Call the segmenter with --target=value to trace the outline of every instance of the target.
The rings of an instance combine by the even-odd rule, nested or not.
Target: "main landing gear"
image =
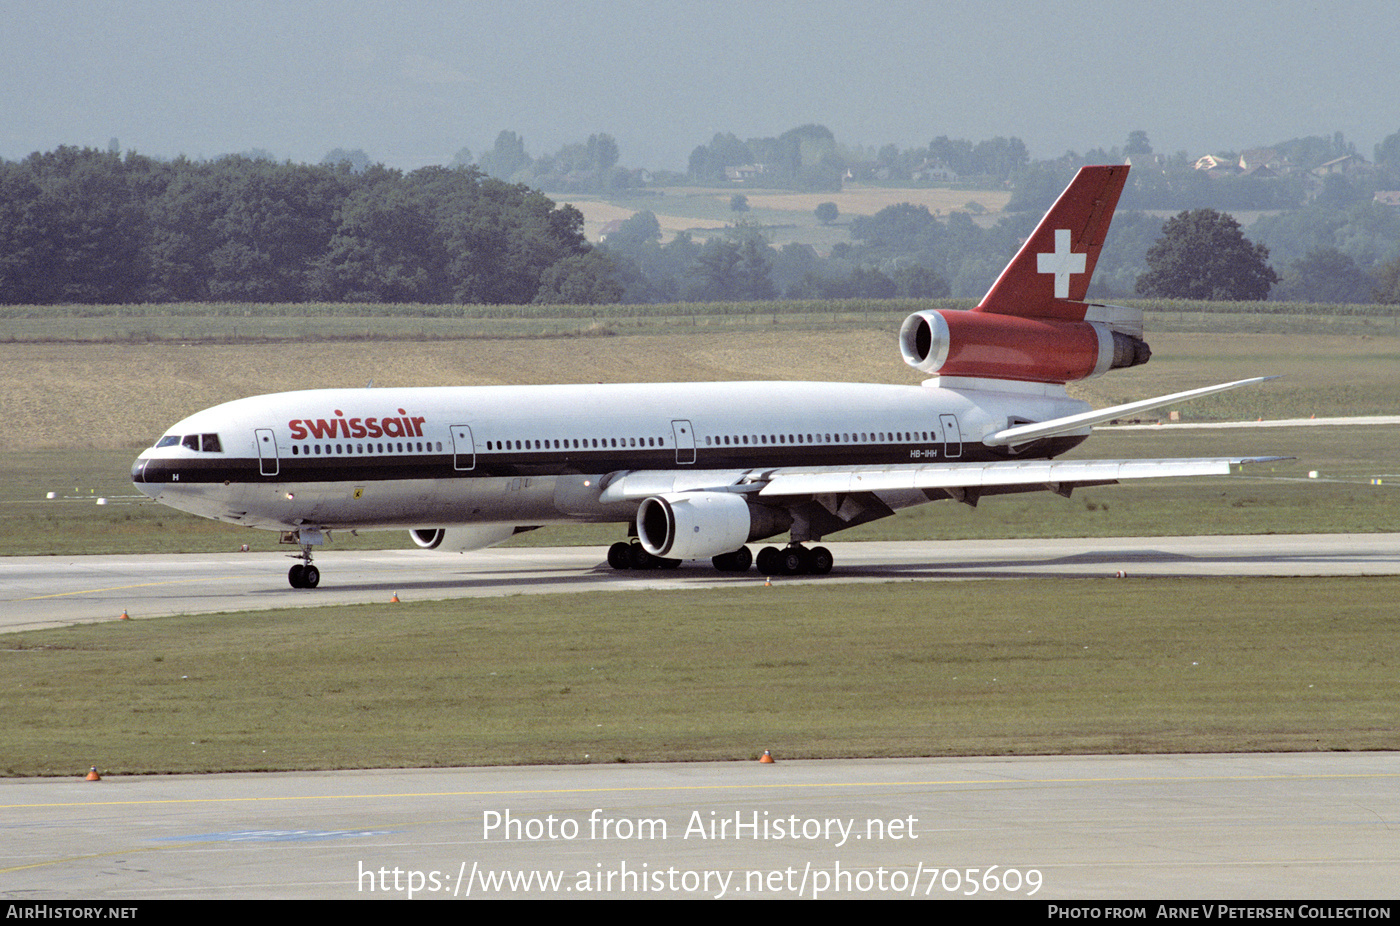
[[[799,544],[792,544],[782,549],[770,546],[762,548],[756,559],[759,571],[767,576],[788,575],[825,575],[831,572],[834,561],[830,550],[820,546],[809,549]],[[613,543],[608,552],[608,564],[616,570],[636,569],[677,568],[681,561],[653,556],[642,547],[639,541]],[[732,573],[746,573],[755,562],[755,558],[746,546],[733,552],[714,556],[711,561],[718,571]]]
[[[639,570],[654,569],[673,569],[679,567],[681,560],[658,557],[649,553],[637,539],[630,542],[616,542],[610,546],[607,557],[609,565],[616,570],[635,569]]]
[[[820,546],[809,549],[794,543],[781,550],[771,546],[763,548],[759,553],[756,561],[760,572],[765,575],[825,575],[831,572],[834,564],[834,558],[828,549]]]
[[[753,556],[747,547],[742,547],[731,553],[717,555],[711,559],[716,570],[723,572],[742,573],[747,572],[753,561]]]

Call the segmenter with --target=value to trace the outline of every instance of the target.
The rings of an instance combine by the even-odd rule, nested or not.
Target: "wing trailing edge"
[[[1284,458],[1221,457],[1176,459],[1061,461],[1035,460],[987,463],[948,463],[919,465],[858,467],[845,470],[782,470],[772,473],[759,494],[764,497],[851,492],[972,488],[1018,485],[1042,485],[1048,487],[1067,484],[1113,482],[1136,479],[1218,475],[1228,475],[1235,466]]]
[[[690,471],[683,480],[672,480],[668,471],[640,471],[617,475],[604,492],[606,502],[637,501],[665,493],[718,492],[754,493],[766,499],[838,493],[864,493],[932,489],[982,488],[1021,485],[1050,487],[1069,484],[1104,483],[1141,479],[1220,475],[1229,475],[1234,466],[1287,459],[1283,457],[1219,457],[1170,459],[1057,461],[1035,460],[971,463],[892,464],[850,467],[794,467],[771,470],[727,471]]]

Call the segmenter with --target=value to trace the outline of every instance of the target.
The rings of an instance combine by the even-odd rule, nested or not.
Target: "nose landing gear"
[[[287,555],[302,562],[290,567],[288,574],[288,582],[292,588],[316,588],[320,581],[320,572],[312,563],[312,546],[324,544],[329,537],[329,533],[318,527],[302,526],[295,530],[284,531],[279,541],[284,544],[295,544],[301,552]]]
[[[289,584],[294,588],[317,588],[320,578],[319,568],[309,564],[296,564],[290,568],[288,575]]]
[[[319,586],[320,576],[320,570],[312,564],[311,544],[300,543],[301,554],[288,554],[294,558],[301,558],[303,562],[292,566],[288,573],[288,580],[291,587],[311,589]]]

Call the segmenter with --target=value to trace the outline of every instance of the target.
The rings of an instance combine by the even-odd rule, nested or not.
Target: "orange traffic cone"
[[[771,764],[775,762],[769,750],[765,749],[759,760],[760,763],[764,763]]]
[[[130,620],[129,614],[126,609],[123,609],[119,619],[122,620]]]
[[[90,770],[85,779],[88,781],[100,781],[101,778],[95,765]]]
[[[396,592],[391,595],[390,603],[400,603],[400,600]]]

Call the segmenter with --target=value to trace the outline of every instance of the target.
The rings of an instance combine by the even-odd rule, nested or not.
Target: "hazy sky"
[[[938,135],[972,139],[1019,135],[1036,158],[1123,144],[1132,129],[1146,129],[1156,151],[1200,154],[1340,131],[1368,158],[1381,138],[1400,130],[1400,83],[1394,64],[1400,44],[1400,4],[1392,0],[1135,0],[916,2],[613,0],[461,0],[457,2],[318,0],[8,0],[0,37],[0,157],[14,159],[63,144],[105,147],[114,136],[124,149],[156,156],[212,156],[258,148],[298,161],[319,161],[332,147],[361,148],[377,161],[405,169],[448,161],[464,146],[479,156],[504,128],[520,133],[533,157],[602,131],[618,139],[623,166],[684,170],[692,149],[719,132],[768,137],[809,121],[826,124],[843,144],[922,146]]]

